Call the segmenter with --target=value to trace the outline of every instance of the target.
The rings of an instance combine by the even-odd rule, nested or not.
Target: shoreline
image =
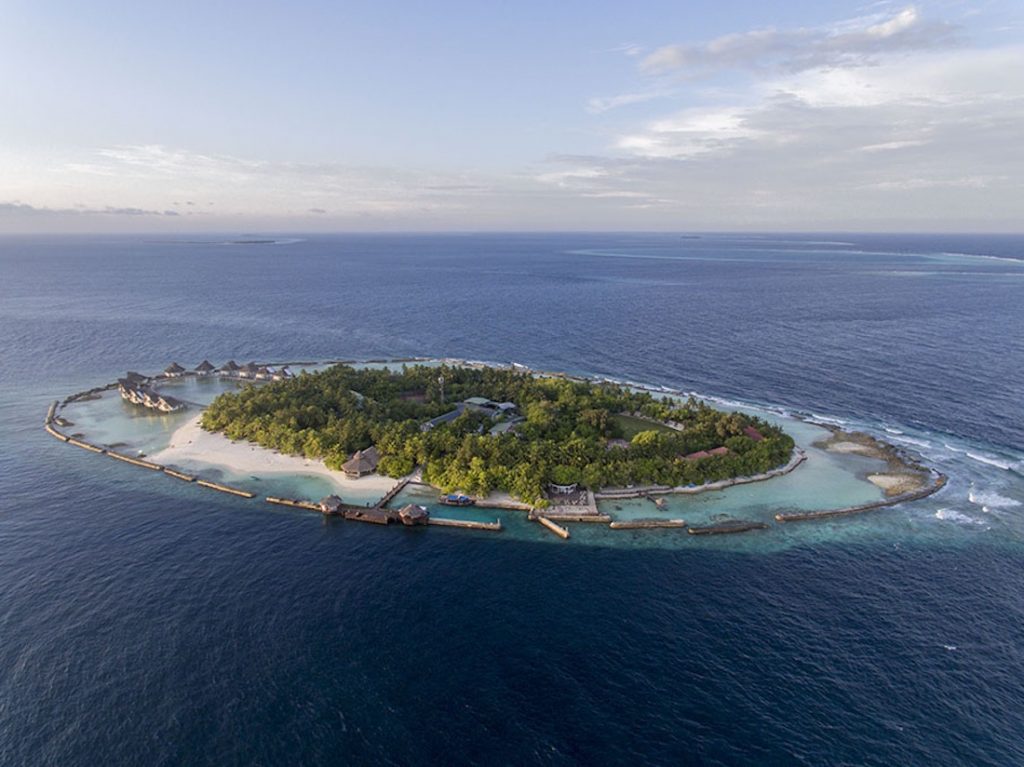
[[[283,474],[291,476],[309,476],[328,480],[341,495],[349,494],[382,496],[399,481],[382,475],[373,475],[355,479],[348,478],[343,472],[331,470],[320,460],[282,454],[249,442],[234,442],[221,434],[204,431],[199,424],[201,412],[173,432],[169,446],[146,457],[153,462],[196,471],[198,465],[219,468],[244,475]]]

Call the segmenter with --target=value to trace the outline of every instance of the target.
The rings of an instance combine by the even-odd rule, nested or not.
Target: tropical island
[[[262,495],[268,504],[316,511],[328,516],[373,523],[499,530],[536,522],[564,540],[571,536],[566,523],[587,523],[585,530],[683,529],[692,536],[764,530],[778,523],[846,517],[925,498],[945,486],[946,477],[903,449],[867,433],[842,429],[802,416],[743,406],[717,408],[696,397],[670,389],[532,370],[521,365],[417,359],[213,365],[205,359],[191,371],[174,362],[155,376],[130,371],[122,379],[52,402],[44,420],[45,431],[65,443],[201,487],[247,499]],[[781,478],[762,491],[739,487]],[[476,506],[438,514],[443,507]]]
[[[764,473],[788,463],[795,443],[779,428],[753,416],[720,411],[697,399],[659,398],[612,383],[543,377],[513,369],[412,365],[394,371],[337,366],[219,395],[202,413],[202,428],[288,454],[323,460],[327,467],[357,476],[374,471],[397,479],[420,467],[423,481],[447,491],[459,491],[481,497],[495,491],[505,492],[536,508],[546,507],[550,489],[621,487],[636,485],[694,486]]]

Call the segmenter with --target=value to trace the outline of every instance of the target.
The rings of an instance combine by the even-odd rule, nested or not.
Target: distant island
[[[364,369],[338,364],[326,370],[289,377],[218,396],[202,414],[202,428],[286,453],[323,460],[328,467],[355,476],[375,472],[397,478],[421,468],[423,481],[446,491],[459,491],[481,497],[502,490],[539,509],[547,506],[550,489],[621,487],[633,485],[694,486],[764,473],[788,463],[795,441],[779,428],[753,416],[720,411],[697,399],[657,398],[616,384],[544,377],[513,369],[412,365],[396,370]]]

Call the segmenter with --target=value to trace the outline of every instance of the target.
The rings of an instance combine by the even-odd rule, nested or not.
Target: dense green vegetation
[[[506,490],[530,503],[542,503],[545,484],[577,481],[593,488],[651,483],[685,485],[762,472],[787,462],[793,446],[793,439],[776,427],[749,416],[719,411],[698,400],[659,399],[612,385],[539,377],[511,370],[415,366],[396,371],[356,369],[339,364],[328,370],[220,395],[203,414],[202,425],[206,429],[289,453],[324,459],[329,467],[338,468],[356,450],[375,444],[382,456],[379,471],[397,478],[422,465],[425,482],[481,495],[493,489]],[[475,396],[516,403],[524,420],[509,433],[491,436],[492,417],[469,410],[451,421],[424,432],[419,426],[428,419],[453,410],[453,403]],[[685,461],[683,455],[724,445],[730,451],[725,455]],[[744,427],[754,425],[765,438],[758,443],[743,434]],[[677,424],[678,430],[656,424],[639,431],[644,419]],[[629,445],[609,445],[609,440],[626,438],[628,431]],[[444,376],[444,405],[438,377]]]

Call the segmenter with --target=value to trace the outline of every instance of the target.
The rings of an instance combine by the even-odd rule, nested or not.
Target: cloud
[[[169,210],[165,211],[151,210],[135,207],[123,207],[107,206],[100,208],[91,208],[83,206],[71,208],[59,208],[33,205],[17,202],[0,202],[0,215],[43,216],[125,216],[133,217],[142,216],[178,216],[176,212]]]
[[[687,77],[700,77],[731,69],[797,72],[831,66],[859,66],[873,63],[879,56],[896,52],[916,51],[948,46],[957,39],[958,27],[949,23],[924,19],[916,7],[911,6],[894,13],[859,17],[826,27],[813,27],[784,30],[769,28],[725,35],[703,43],[666,45],[653,51],[641,61],[641,70],[653,74],[671,73]]]
[[[607,97],[594,97],[588,100],[587,111],[594,114],[600,114],[624,106],[646,102],[665,97],[670,92],[660,89],[656,90],[628,93]]]

